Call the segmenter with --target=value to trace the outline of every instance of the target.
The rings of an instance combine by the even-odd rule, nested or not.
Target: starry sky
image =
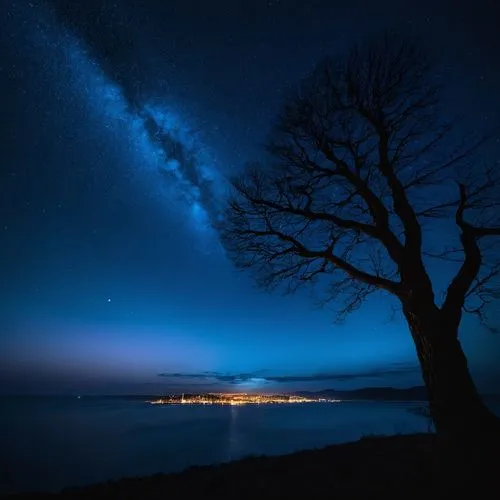
[[[251,276],[233,269],[213,228],[228,192],[228,177],[238,172],[247,161],[257,157],[285,93],[326,54],[341,54],[359,39],[388,30],[417,35],[436,61],[436,71],[447,84],[446,103],[451,112],[463,114],[474,131],[500,125],[500,38],[497,33],[500,11],[494,2],[419,1],[243,0],[185,0],[181,2],[153,0],[20,1],[2,0],[0,8],[0,85],[2,100],[0,152],[0,391],[4,393],[151,393],[186,390],[254,390],[279,391],[388,385],[404,387],[422,383],[411,338],[399,314],[392,317],[389,298],[376,295],[342,325],[334,324],[332,310],[315,308],[308,290],[292,296],[271,295],[256,288]],[[500,336],[489,333],[470,318],[462,323],[462,342],[479,388],[491,392],[499,383]],[[434,269],[436,281],[446,283],[446,271]]]

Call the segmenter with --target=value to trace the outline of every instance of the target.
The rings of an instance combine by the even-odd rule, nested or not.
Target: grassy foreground
[[[367,437],[355,442],[330,446],[322,449],[299,452],[277,457],[253,457],[215,466],[194,467],[177,474],[165,474],[139,478],[133,478],[68,490],[58,494],[37,494],[13,496],[8,498],[42,500],[113,499],[231,499],[293,498],[306,500],[310,499],[395,498],[399,499],[418,498],[427,495],[464,493],[464,487],[477,498],[498,498],[500,490],[493,478],[500,475],[498,451],[484,460],[486,467],[478,463],[487,456],[478,457],[477,451],[458,456],[456,451],[445,450],[434,434],[415,434],[386,437]]]

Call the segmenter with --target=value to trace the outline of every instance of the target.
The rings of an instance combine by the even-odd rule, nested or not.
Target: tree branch
[[[459,184],[460,201],[456,212],[455,221],[461,232],[460,239],[464,254],[464,261],[457,274],[447,289],[446,298],[442,307],[442,310],[449,319],[451,321],[456,324],[457,329],[461,318],[461,312],[464,306],[465,300],[468,292],[479,273],[482,262],[482,255],[476,239],[476,235],[473,227],[464,220],[464,213],[467,203],[467,195],[466,188],[463,184]]]
[[[500,236],[500,227],[491,227],[493,228],[479,227],[471,226],[473,232],[476,237],[480,238],[486,236]]]
[[[336,156],[333,151],[326,143],[320,144],[320,149],[327,159],[338,167],[338,173],[350,182],[366,203],[377,228],[376,237],[383,243],[394,262],[401,265],[403,247],[398,239],[390,228],[389,219],[389,212],[380,198],[372,191],[364,180],[358,175],[350,170],[347,164]]]
[[[398,294],[402,292],[400,283],[370,274],[354,266],[341,257],[335,255],[333,252],[335,241],[329,247],[324,250],[311,250],[298,240],[292,236],[277,230],[269,226],[267,230],[263,230],[243,229],[237,232],[242,235],[257,237],[276,237],[283,241],[293,245],[294,251],[299,256],[309,259],[324,259],[353,278],[362,282],[368,285],[384,289],[394,294]]]

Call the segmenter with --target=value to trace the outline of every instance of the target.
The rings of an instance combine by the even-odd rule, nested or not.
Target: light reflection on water
[[[74,398],[2,399],[0,415],[0,494],[31,489],[55,491],[67,486],[117,479],[124,476],[143,475],[180,470],[189,466],[221,462],[251,455],[280,454],[354,440],[368,434],[385,434],[423,432],[428,431],[428,420],[410,411],[419,403],[350,402],[285,405],[216,406],[191,405],[150,405],[143,402],[116,398]]]

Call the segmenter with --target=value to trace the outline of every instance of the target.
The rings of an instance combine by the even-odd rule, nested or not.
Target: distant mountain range
[[[415,387],[401,389],[390,387],[370,387],[351,390],[344,390],[328,389],[320,391],[300,391],[289,393],[295,395],[313,398],[323,398],[338,399],[346,401],[349,400],[367,400],[390,401],[428,401],[427,394],[425,386],[417,386]],[[111,398],[118,397],[133,400],[152,400],[161,397],[158,395],[125,395],[121,396],[104,396]],[[87,398],[92,396],[84,396]],[[103,396],[93,396],[97,397]]]
[[[369,387],[350,390],[344,390],[328,389],[320,391],[300,391],[289,393],[295,395],[311,398],[320,398],[337,399],[347,401],[351,400],[354,401],[407,401],[428,402],[427,389],[423,386],[415,386],[410,388],[378,387]],[[88,395],[80,396],[86,398],[116,398],[141,401],[146,401],[153,400],[165,395],[126,395],[104,396],[98,395],[92,396]],[[488,400],[500,401],[500,394],[482,394],[482,397]]]
[[[427,392],[424,386],[417,386],[408,388],[401,389],[390,387],[370,387],[351,390],[344,390],[328,389],[320,391],[300,391],[289,393],[295,395],[313,398],[324,398],[344,400],[367,400],[390,401],[428,401]],[[103,396],[110,398],[119,398],[131,400],[152,400],[161,397],[158,395],[124,395],[120,396]],[[94,397],[104,397],[102,396],[84,396],[85,398]]]
[[[413,387],[401,389],[390,387],[371,387],[352,390],[340,390],[330,389],[314,392],[306,391],[295,393],[303,396],[314,396],[319,397],[323,396],[336,399],[345,400],[369,400],[392,401],[427,401],[428,399],[426,388],[422,385]]]
[[[428,401],[427,389],[423,386],[417,386],[413,387],[400,389],[391,387],[370,387],[351,390],[342,390],[328,389],[316,392],[305,391],[296,393],[296,394],[310,397],[314,396],[319,397],[323,396],[335,399],[346,400],[366,400],[389,401]],[[500,393],[482,393],[481,395],[485,400],[500,401]]]

